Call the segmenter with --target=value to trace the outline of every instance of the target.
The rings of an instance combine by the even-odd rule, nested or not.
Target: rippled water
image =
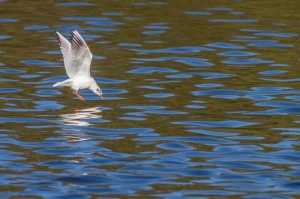
[[[299,20],[300,3],[296,1],[242,1],[130,1],[34,1],[26,2],[22,1],[0,0],[0,79],[1,83],[0,94],[1,105],[0,130],[0,192],[1,198],[208,198],[293,198],[299,195],[300,152],[298,151],[300,130],[300,85],[298,35],[300,31]],[[58,31],[67,36],[74,28],[81,33],[93,53],[92,74],[103,90],[105,101],[88,90],[78,92],[88,101],[82,103],[69,88],[52,88],[53,84],[67,78],[54,32]]]

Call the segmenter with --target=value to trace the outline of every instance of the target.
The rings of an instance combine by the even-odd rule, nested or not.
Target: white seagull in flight
[[[90,66],[92,58],[92,54],[89,48],[79,33],[73,29],[70,42],[58,32],[56,32],[57,39],[59,43],[61,51],[63,55],[64,61],[64,65],[69,79],[57,83],[53,85],[53,87],[60,86],[67,86],[71,87],[74,91],[74,93],[77,97],[83,101],[85,101],[83,97],[77,93],[79,89],[91,89],[94,93],[98,95],[103,99],[102,92],[101,88],[97,85],[96,81],[90,76]]]

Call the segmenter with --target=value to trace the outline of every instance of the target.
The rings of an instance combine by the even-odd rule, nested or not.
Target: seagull
[[[103,99],[102,92],[101,88],[97,84],[95,80],[91,77],[90,72],[90,66],[92,58],[92,54],[89,48],[79,33],[75,29],[71,33],[71,40],[69,41],[58,32],[56,31],[57,40],[58,40],[61,51],[63,55],[65,69],[69,79],[54,84],[53,87],[60,86],[67,86],[73,88],[74,93],[80,100],[85,101],[83,97],[78,94],[78,90],[83,89],[89,89],[99,96]]]

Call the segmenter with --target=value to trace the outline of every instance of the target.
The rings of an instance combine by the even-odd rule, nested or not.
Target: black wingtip
[[[77,48],[81,48],[79,47],[84,46],[86,45],[78,32],[74,29],[72,32],[72,34],[71,41],[70,41],[72,45],[72,47]]]
[[[74,28],[71,32],[71,41],[73,38],[76,30]]]

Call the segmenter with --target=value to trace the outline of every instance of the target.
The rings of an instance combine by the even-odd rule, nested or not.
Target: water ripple
[[[284,47],[294,47],[294,45],[288,44],[283,44],[271,42],[269,43],[259,43],[255,42],[255,43],[246,44],[249,46],[260,47],[277,47],[275,48]]]
[[[155,72],[162,73],[170,73],[179,72],[176,70],[165,68],[159,67],[149,66],[147,67],[143,67],[135,69],[128,71],[127,72],[127,73],[144,74],[150,74]]]
[[[146,142],[161,141],[167,141],[186,142],[203,144],[236,144],[237,142],[225,140],[225,139],[214,138],[210,137],[200,136],[184,136],[186,137],[178,136],[162,136],[160,137],[149,137],[135,138],[134,140],[142,142]]]
[[[28,26],[24,27],[24,30],[35,30],[33,31],[38,30],[44,30],[50,28],[48,26],[40,25],[35,25],[33,26]]]
[[[41,65],[50,66],[56,64],[56,63],[46,61],[38,60],[23,60],[19,62],[26,65]]]
[[[215,65],[207,61],[207,59],[199,58],[181,57],[161,57],[157,58],[133,58],[131,59],[136,61],[151,62],[157,62],[170,61],[174,61],[179,63],[183,63],[192,66],[197,66],[195,67],[202,66],[211,66]]]
[[[124,106],[120,108],[124,108],[129,109],[146,110],[150,110],[163,109],[167,107],[163,106],[137,106],[133,105],[131,106]]]
[[[233,49],[242,49],[245,47],[241,46],[238,46],[233,44],[227,43],[209,43],[211,44],[207,44],[207,46],[217,48]]]
[[[16,88],[0,88],[0,93],[4,94],[7,93],[12,93],[24,91],[22,89]]]
[[[231,23],[253,23],[258,22],[258,20],[252,19],[212,19],[208,21],[212,22],[216,22]]]
[[[258,64],[261,64],[274,63],[273,61],[269,60],[265,60],[257,58],[250,58],[248,59],[230,59],[222,61],[222,62],[226,64],[239,65]]]
[[[186,64],[190,66],[197,66],[195,67],[204,66],[211,66],[215,65],[209,62],[203,61],[206,59],[192,58],[185,58],[183,59],[178,59],[174,61]]]
[[[295,37],[299,35],[298,34],[288,33],[284,33],[268,32],[258,32],[260,33],[256,33],[253,35],[260,36],[266,36],[281,37],[287,38],[291,37]]]
[[[239,0],[229,1],[225,4],[220,1],[211,1],[207,4],[194,1],[186,2],[182,0],[164,2],[154,1],[142,2],[124,1],[78,1],[45,2],[33,1],[29,3],[0,0],[2,9],[0,13],[1,35],[0,57],[1,93],[0,142],[1,186],[0,195],[4,198],[140,198],[144,196],[155,198],[292,198],[299,194],[300,130],[300,97],[298,68],[299,53],[297,49],[299,2],[282,4],[278,1],[260,1],[260,5]],[[91,74],[103,90],[105,101],[88,89],[79,91],[87,101],[81,102],[69,88],[52,88],[53,83],[67,79],[63,64],[63,58],[55,37],[56,30],[68,37],[73,29],[80,31],[94,54]]]
[[[218,121],[214,122],[208,121],[185,121],[171,122],[172,124],[176,124],[198,126],[210,127],[214,127],[221,128],[219,127],[228,128],[238,128],[246,126],[255,125],[260,123],[256,122],[248,122],[233,120],[229,120],[227,121]]]
[[[18,22],[18,20],[9,18],[0,18],[0,23],[5,23]]]
[[[62,18],[62,20],[71,21],[105,21],[110,20],[109,18],[95,17],[66,17]]]
[[[210,12],[206,12],[192,11],[188,11],[183,13],[186,13],[184,14],[195,15],[211,15],[211,13]]]
[[[84,23],[86,23],[86,24],[98,26],[113,26],[125,24],[121,22],[107,21],[88,21]]]
[[[152,94],[148,94],[144,95],[144,97],[149,98],[169,98],[175,96],[174,94],[170,93],[154,93]]]
[[[184,144],[171,142],[172,143],[168,143],[157,145],[158,148],[160,148],[168,150],[183,151],[188,150],[192,150],[195,148]]]
[[[177,53],[184,54],[193,53],[197,53],[203,51],[213,51],[212,49],[203,47],[195,46],[186,46],[182,47],[166,48],[161,49],[151,50],[134,49],[130,49],[137,52],[141,54],[158,53]]]
[[[228,56],[233,57],[248,56],[253,56],[258,54],[256,53],[251,52],[239,51],[229,51],[221,53],[220,53],[217,55],[222,56]]]
[[[54,4],[57,6],[92,6],[93,4],[85,2],[67,2],[65,3],[60,3]]]
[[[3,40],[12,38],[12,36],[4,35],[0,35],[0,40]]]

